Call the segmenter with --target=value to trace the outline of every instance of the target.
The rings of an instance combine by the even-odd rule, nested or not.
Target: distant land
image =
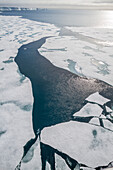
[[[38,8],[32,8],[18,7],[0,7],[0,11],[19,11],[32,10],[38,10]]]
[[[0,11],[1,9],[8,10],[6,9],[21,10],[35,10],[39,8],[53,8],[68,9],[86,9],[97,10],[95,9],[100,10],[113,10],[113,4],[103,4],[99,5],[101,4],[97,5],[99,4],[89,5],[90,4],[82,5],[83,4],[79,5],[69,5],[59,4],[61,5],[53,4],[2,4],[4,3],[0,4]]]

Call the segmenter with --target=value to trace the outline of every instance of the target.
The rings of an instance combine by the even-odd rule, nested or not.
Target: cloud
[[[94,3],[107,3],[105,4],[113,3],[113,0],[95,0]]]
[[[10,0],[10,3],[30,3],[45,4],[79,4],[84,3],[82,4],[87,3],[93,3],[94,0],[28,0],[30,1],[26,0],[18,0],[20,1],[16,0]],[[9,3],[9,0],[0,0],[0,3]]]
[[[113,3],[113,0],[28,0],[30,1],[26,0],[18,0],[20,1],[16,0],[10,0],[10,3],[9,0],[0,0],[0,3],[4,4],[2,3],[8,4],[6,3],[11,4],[17,4],[15,3],[24,4],[44,4],[42,5],[47,4],[53,4],[62,5],[60,4],[69,5],[67,4],[72,5],[83,5],[87,4],[91,5],[96,4],[104,4],[102,3],[107,4]]]

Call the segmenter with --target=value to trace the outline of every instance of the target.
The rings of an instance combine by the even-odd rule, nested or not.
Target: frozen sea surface
[[[14,58],[18,52],[18,48],[23,44],[39,39],[45,36],[56,35],[57,37],[59,28],[58,28],[53,25],[36,22],[25,19],[15,16],[0,16],[0,75],[1,79],[0,84],[0,150],[2,154],[0,154],[0,170],[14,169],[19,161],[22,155],[23,151],[22,146],[31,138],[35,136],[32,129],[32,106],[33,100],[30,81],[20,73],[18,68],[15,62],[14,63]],[[34,170],[35,168],[40,169],[40,165],[37,158],[35,165],[31,160],[30,163],[31,165],[27,164],[23,169],[29,169]]]
[[[89,124],[72,121],[71,121],[67,123],[61,123],[60,125],[56,125],[52,127],[46,128],[43,130],[42,135],[42,142],[51,146],[54,148],[57,148],[57,150],[62,152],[68,155],[70,155],[70,157],[74,159],[78,162],[86,165],[93,168],[100,166],[109,164],[109,162],[112,162],[113,158],[113,132],[107,131],[102,128],[92,125]]]
[[[53,25],[54,24],[49,24],[33,21],[16,16],[0,16],[0,75],[1,79],[0,86],[0,128],[0,150],[2,154],[0,154],[0,170],[14,169],[20,160],[23,152],[22,148],[29,139],[34,136],[32,128],[32,108],[33,100],[30,81],[26,77],[20,73],[18,68],[15,62],[14,63],[14,58],[18,52],[18,48],[22,45],[39,39],[46,36],[54,36],[46,40],[48,41],[40,48],[40,53],[48,59],[55,65],[62,68],[69,70],[79,75],[97,78],[103,80],[113,86],[113,29],[107,28],[93,28],[71,27],[65,27],[65,29],[62,29]],[[34,147],[38,149],[36,149],[31,151],[34,156],[32,160],[22,164],[22,169],[25,170],[29,169],[33,170],[36,169],[40,169],[39,144]],[[105,122],[106,126],[110,126],[106,120]]]
[[[113,85],[113,78],[112,80],[113,71],[113,29],[107,28],[95,28],[67,27],[65,28],[60,30],[60,36],[54,37],[47,39],[46,43],[40,48],[40,53],[50,60],[53,64],[59,67],[72,71],[72,72],[82,76],[92,77],[95,78],[100,79],[112,85]]]

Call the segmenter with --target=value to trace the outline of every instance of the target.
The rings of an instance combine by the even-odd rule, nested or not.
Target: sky
[[[24,4],[28,5],[32,4],[33,6],[33,3],[35,7],[35,4],[38,8],[38,5],[42,6],[46,6],[44,7],[49,6],[77,6],[75,5],[80,6],[102,6],[100,7],[104,6],[105,7],[110,6],[108,7],[113,6],[113,0],[0,0],[0,5],[4,4],[7,5],[13,5],[17,4],[24,5]]]

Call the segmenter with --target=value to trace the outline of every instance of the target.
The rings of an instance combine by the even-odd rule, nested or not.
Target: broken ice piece
[[[104,127],[111,130],[112,132],[113,130],[113,123],[110,122],[110,121],[103,119]]]
[[[113,110],[106,106],[105,105],[106,110],[108,113],[112,113],[113,111]]]
[[[106,118],[111,119],[111,118],[110,114],[106,116]]]
[[[109,118],[107,119],[113,120],[113,112],[111,115],[111,113],[105,117]]]
[[[62,157],[55,153],[55,164],[56,170],[60,170],[62,166],[62,169],[69,170],[70,170],[70,169],[67,164],[66,164],[64,159],[62,159]]]
[[[105,117],[102,113],[99,118],[106,119],[106,115]]]
[[[43,129],[41,133],[41,142],[47,145],[48,145],[61,153],[61,154],[64,153],[70,157],[78,162],[78,163],[86,165],[88,167],[92,167],[90,168],[95,169],[95,167],[106,166],[112,161],[113,161],[113,132],[109,130],[102,127],[93,125],[86,123],[82,123],[74,121],[58,124],[54,126],[48,127]]]
[[[113,118],[113,113],[110,114],[111,118]]]
[[[89,103],[85,105],[80,111],[75,113],[73,116],[75,117],[79,116],[80,117],[95,116],[99,117],[101,115],[102,111],[103,111],[101,107],[96,104],[93,104]]]
[[[32,160],[30,159],[32,159],[34,155],[34,151],[38,145],[38,141],[36,141],[30,148],[28,152],[26,154],[22,160],[23,163],[27,163],[28,162]]]
[[[82,167],[81,166],[81,170],[96,170],[94,168]]]
[[[109,101],[110,101],[110,100],[104,97],[97,92],[92,94],[87,98],[86,97],[86,101],[92,102],[95,103],[102,105],[103,105]]]
[[[89,123],[91,124],[100,125],[99,118],[95,118],[95,117],[91,119]]]

